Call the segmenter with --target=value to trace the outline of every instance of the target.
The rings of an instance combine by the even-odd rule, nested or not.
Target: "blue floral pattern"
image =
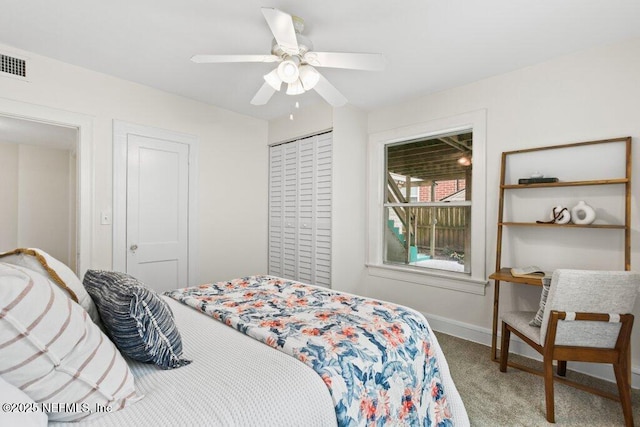
[[[312,286],[271,276],[252,276],[237,279],[167,292],[166,295],[193,307],[234,328],[268,345],[293,356],[313,368],[324,381],[332,396],[339,426],[399,426],[452,426],[451,415],[426,320],[420,313],[401,306]]]

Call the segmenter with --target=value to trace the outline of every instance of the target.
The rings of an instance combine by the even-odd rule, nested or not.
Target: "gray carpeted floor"
[[[500,373],[498,363],[491,361],[489,347],[440,333],[436,333],[439,342],[446,356],[452,376],[464,403],[472,426],[551,426],[555,425],[546,422],[543,377],[511,368],[505,373]],[[555,414],[557,426],[624,426],[621,405],[617,402],[555,382]],[[593,384],[598,384],[611,393],[618,393],[615,384],[569,371],[566,377]],[[640,425],[640,390],[632,390],[633,411],[635,423]],[[510,354],[509,360],[541,367],[540,362]],[[567,367],[571,370],[571,361]]]

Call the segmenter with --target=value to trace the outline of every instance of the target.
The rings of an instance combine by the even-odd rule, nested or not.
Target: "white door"
[[[176,142],[130,134],[127,139],[126,242],[127,247],[126,264],[126,272],[142,281],[146,285],[158,292],[188,286],[189,179],[189,145]]]

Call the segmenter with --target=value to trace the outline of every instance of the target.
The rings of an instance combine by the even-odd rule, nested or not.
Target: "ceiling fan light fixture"
[[[299,77],[299,71],[298,67],[299,63],[299,58],[295,56],[289,57],[281,62],[277,68],[278,75],[282,81],[289,84],[295,82]]]
[[[286,94],[289,95],[299,95],[304,93],[305,89],[300,79],[297,79],[296,81],[289,83],[287,89]]]
[[[263,76],[264,80],[276,91],[280,91],[281,85],[282,85],[282,81],[279,76],[278,74],[278,70],[274,69],[269,73]]]
[[[300,80],[305,90],[309,90],[313,89],[318,82],[320,78],[319,72],[316,69],[309,65],[301,65],[299,69]]]

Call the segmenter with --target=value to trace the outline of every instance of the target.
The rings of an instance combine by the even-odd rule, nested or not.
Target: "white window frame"
[[[368,232],[367,243],[367,265],[369,274],[374,276],[461,291],[480,295],[484,295],[487,282],[486,273],[486,109],[433,120],[409,126],[388,130],[370,135],[368,147],[368,185],[367,228]],[[473,134],[472,205],[471,218],[471,274],[409,266],[384,264],[384,212],[386,176],[385,171],[385,147],[389,144],[470,130]]]

